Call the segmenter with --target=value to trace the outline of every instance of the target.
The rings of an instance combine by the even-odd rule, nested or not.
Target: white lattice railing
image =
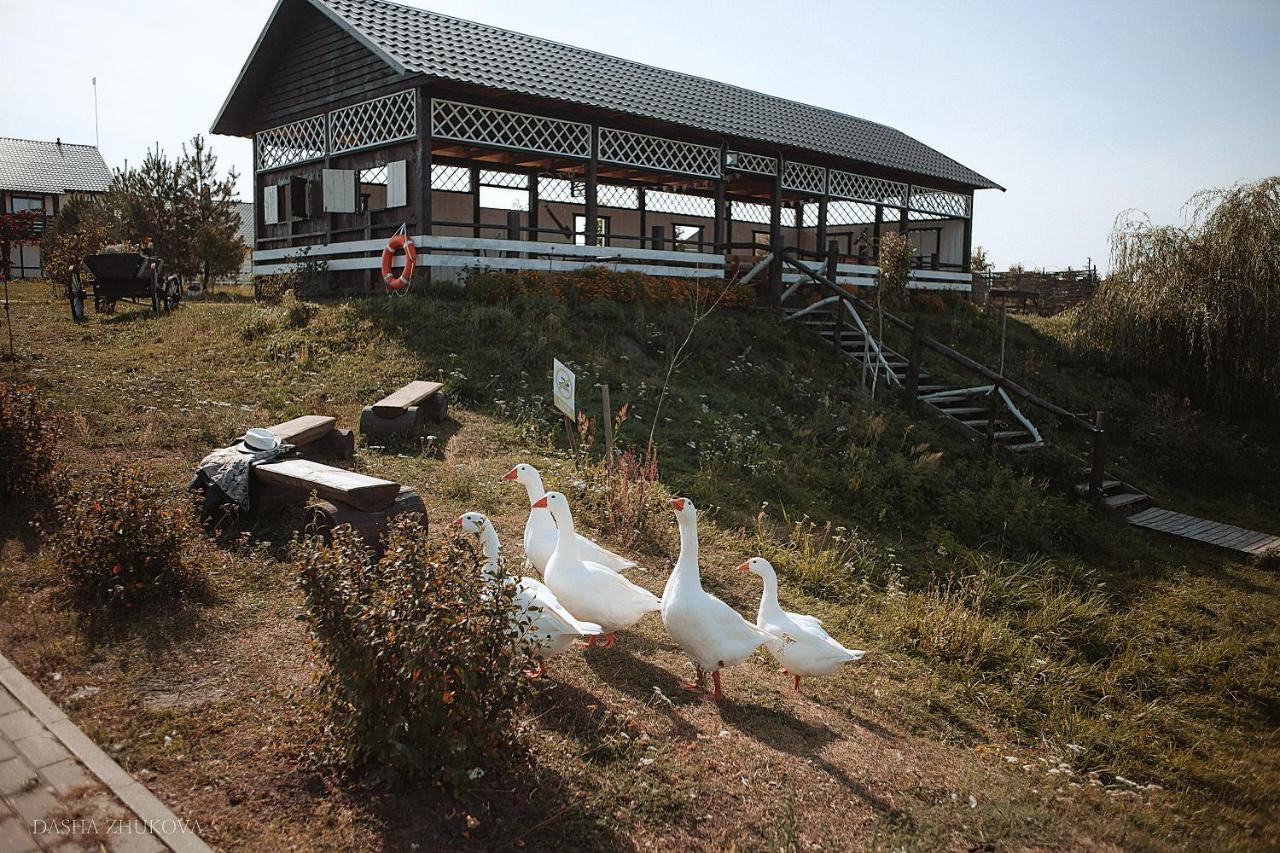
[[[318,115],[278,127],[258,132],[255,136],[257,147],[257,171],[264,171],[323,158],[326,153],[325,115]]]
[[[946,217],[967,218],[970,214],[970,196],[952,192],[920,187],[912,187],[909,206],[912,210]]]
[[[599,131],[599,160],[616,164],[629,165],[660,171],[720,178],[720,148],[602,127]]]
[[[783,188],[796,191],[822,195],[826,193],[826,170],[822,167],[790,161],[785,161],[783,166],[782,183]]]
[[[591,129],[588,124],[450,101],[432,99],[431,133],[433,137],[519,150],[589,159],[591,153]]]
[[[901,183],[832,169],[829,173],[828,191],[831,196],[850,200],[874,203],[882,203],[891,198],[902,198],[906,194],[907,186]]]
[[[407,90],[394,94],[369,100],[329,112],[329,153],[337,154],[414,138],[417,132],[415,98],[414,90]]]
[[[767,175],[777,175],[777,160],[773,157],[729,149],[726,153],[726,168],[734,170]]]

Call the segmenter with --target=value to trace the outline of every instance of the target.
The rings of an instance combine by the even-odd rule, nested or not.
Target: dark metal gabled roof
[[[329,9],[408,71],[458,82],[645,116],[649,118],[775,145],[786,145],[953,181],[977,188],[1000,188],[997,184],[926,145],[891,127],[840,113],[515,32],[378,0],[311,0]]]
[[[380,0],[308,0],[399,72],[634,115],[771,146],[786,146],[952,182],[968,187],[1004,189],[989,179],[894,128],[833,111],[516,32]]]
[[[0,137],[0,190],[58,194],[70,191],[101,192],[107,189],[111,179],[111,173],[97,148],[89,145]]]

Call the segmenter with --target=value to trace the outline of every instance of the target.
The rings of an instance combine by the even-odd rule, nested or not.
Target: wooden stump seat
[[[412,436],[420,434],[428,421],[438,423],[443,421],[447,412],[447,396],[443,391],[443,385],[437,382],[413,381],[372,405],[363,408],[360,421],[360,432],[367,436]]]

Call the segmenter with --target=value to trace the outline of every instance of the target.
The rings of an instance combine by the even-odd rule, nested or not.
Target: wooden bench
[[[306,415],[267,428],[284,442],[294,445],[300,456],[254,465],[251,481],[251,506],[255,512],[268,513],[291,509],[305,509],[307,526],[326,537],[337,526],[348,523],[370,544],[376,546],[389,521],[402,513],[412,512],[421,514],[425,525],[427,517],[425,505],[415,490],[398,483],[321,463],[315,457],[351,458],[354,454],[354,436],[351,430],[337,429],[335,417]]]
[[[363,408],[360,421],[360,432],[367,436],[387,436],[392,435],[411,436],[421,434],[428,420],[436,423],[443,422],[447,412],[447,396],[443,391],[443,383],[424,381],[413,381],[374,404]]]

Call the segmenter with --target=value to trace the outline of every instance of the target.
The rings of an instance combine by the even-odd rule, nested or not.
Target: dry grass
[[[1022,678],[1032,644],[991,602],[1008,607],[1029,585],[1051,598],[1062,592],[1046,574],[1013,579],[998,565],[974,579],[903,590],[893,543],[866,533],[850,548],[831,541],[768,533],[793,555],[784,603],[821,616],[840,638],[874,652],[872,663],[792,693],[763,654],[725,675],[730,702],[721,708],[695,701],[676,687],[690,666],[653,617],[643,622],[613,650],[571,651],[552,662],[551,675],[523,722],[533,764],[524,774],[490,777],[464,801],[433,790],[395,789],[342,775],[314,760],[319,719],[311,697],[312,670],[293,572],[270,529],[240,547],[195,540],[191,554],[209,574],[212,605],[181,605],[93,646],[80,638],[56,592],[55,569],[32,543],[10,534],[2,542],[0,643],[84,728],[185,817],[199,820],[208,841],[229,849],[646,849],[1028,849],[1215,848],[1256,846],[1276,823],[1266,804],[1201,799],[1195,792],[1139,787],[1084,770],[1072,749],[1026,736],[996,693],[964,680],[990,654],[1006,655],[1010,673]],[[352,426],[360,407],[411,376],[469,369],[444,348],[416,352],[345,305],[324,306],[297,327],[286,311],[233,303],[193,303],[168,318],[121,315],[76,328],[32,286],[15,312],[26,360],[9,369],[41,385],[63,411],[80,413],[68,437],[72,468],[82,471],[140,459],[177,491],[201,453],[250,426],[311,412],[334,414]],[[436,537],[459,511],[477,509],[491,516],[515,557],[526,510],[523,493],[498,479],[517,460],[538,464],[551,486],[576,480],[572,463],[513,403],[509,415],[463,402],[438,454],[360,451],[354,466],[414,485],[426,500]],[[705,584],[745,613],[754,609],[758,588],[730,567],[759,548],[755,533],[712,511],[701,524]],[[655,542],[640,542],[641,584],[660,592],[675,546],[675,527],[659,517]],[[1162,596],[1179,595],[1193,608],[1221,593],[1220,584],[1200,575],[1186,583],[1168,576],[1142,606],[1157,610]],[[1091,619],[1088,597],[1024,617],[1041,635]],[[1248,760],[1250,733],[1241,731],[1231,772],[1255,775],[1255,792],[1274,779],[1273,751]],[[850,588],[831,580],[844,565],[860,567]],[[928,645],[923,654],[905,650],[907,634]],[[1135,667],[1157,647],[1149,643],[1132,652]],[[602,515],[581,518],[587,531],[606,523]],[[1264,581],[1239,569],[1240,583]]]

